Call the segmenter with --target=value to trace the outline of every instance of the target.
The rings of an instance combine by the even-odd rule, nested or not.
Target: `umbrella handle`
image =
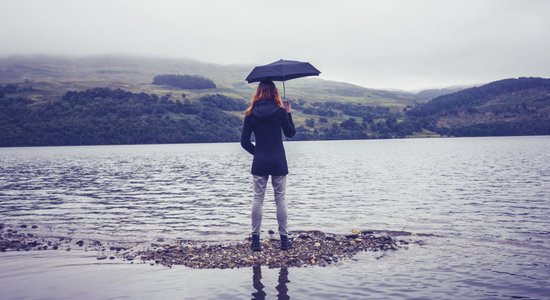
[[[286,98],[286,91],[285,86],[285,82],[283,79],[282,83],[283,81],[283,100],[287,99]]]

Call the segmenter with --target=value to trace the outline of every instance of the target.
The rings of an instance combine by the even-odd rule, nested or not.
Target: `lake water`
[[[0,299],[117,299],[122,298],[193,299],[288,299],[437,298],[475,299],[506,298],[549,299],[550,292],[550,137],[524,137],[292,142],[285,143],[290,172],[287,191],[290,230],[319,230],[336,233],[347,233],[354,229],[406,230],[414,233],[412,239],[424,242],[380,257],[381,253],[364,253],[337,266],[281,269],[200,270],[96,261],[93,254],[82,251],[0,252]],[[125,242],[149,242],[158,238],[215,241],[243,240],[249,232],[249,211],[251,200],[250,156],[235,143],[210,144],[0,148],[0,222],[12,226],[36,224],[41,235],[66,236]],[[274,201],[265,201],[263,231],[277,228]],[[272,199],[272,191],[265,198]]]

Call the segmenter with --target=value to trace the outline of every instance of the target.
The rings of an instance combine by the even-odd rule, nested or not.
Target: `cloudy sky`
[[[368,87],[416,90],[424,88],[487,82],[508,77],[531,76],[550,77],[550,1],[541,0],[415,1],[279,0],[275,1],[253,0],[211,1],[205,0],[0,0],[0,56],[19,54],[37,54],[86,55],[114,53],[168,57],[182,57],[223,64],[265,64],[281,58],[310,61],[322,71],[322,78],[349,82]]]

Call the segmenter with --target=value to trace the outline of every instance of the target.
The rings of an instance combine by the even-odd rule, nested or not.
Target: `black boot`
[[[255,234],[252,234],[251,250],[254,251],[261,251],[260,236]]]
[[[281,250],[285,250],[284,251],[291,249],[289,248],[292,248],[292,242],[289,240],[287,235],[280,235],[281,239]]]

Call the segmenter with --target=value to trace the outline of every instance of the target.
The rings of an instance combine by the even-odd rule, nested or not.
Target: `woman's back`
[[[285,109],[278,106],[273,99],[260,99],[254,105],[251,114],[245,117],[241,141],[241,145],[250,153],[254,155],[252,167],[252,174],[257,175],[274,175],[278,176],[288,174],[288,170],[285,153],[282,141],[281,128],[286,136],[291,137],[295,134],[295,130],[291,116]],[[255,146],[249,141],[253,131],[256,141]]]

